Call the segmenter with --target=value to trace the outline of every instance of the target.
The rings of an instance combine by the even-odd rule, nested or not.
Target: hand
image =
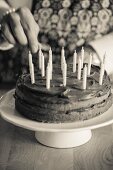
[[[14,44],[19,43],[21,45],[28,45],[30,49],[32,52],[33,53],[37,52],[39,43],[38,42],[37,38],[39,31],[39,27],[37,23],[35,21],[32,14],[31,14],[30,10],[26,7],[21,7],[23,8],[19,8],[16,12],[9,13],[8,15],[4,16],[2,21],[1,28],[2,32],[6,39],[10,44]]]
[[[91,54],[93,55],[92,62],[94,65],[100,66],[101,61],[102,63],[102,59],[100,59],[100,58],[93,48],[90,46],[88,46],[84,48],[84,52],[85,50],[84,55],[84,62],[87,63],[88,63],[90,53]],[[108,63],[109,64],[105,63],[105,69],[107,72],[110,78],[112,85],[112,89],[113,87],[113,74],[112,61],[110,61],[111,63],[111,65]],[[81,54],[81,50],[78,54],[79,57]]]
[[[100,65],[100,61],[98,55],[94,50],[92,50],[94,49],[89,46],[86,47],[85,45],[84,50],[84,63],[88,63],[90,55],[91,53],[93,55],[92,62],[92,64],[96,65]],[[81,57],[81,52],[82,48],[78,49],[77,50],[77,58]],[[71,58],[68,58],[68,62],[70,63],[74,62],[72,61],[73,59],[73,57],[69,57]],[[78,60],[77,61],[78,63]]]

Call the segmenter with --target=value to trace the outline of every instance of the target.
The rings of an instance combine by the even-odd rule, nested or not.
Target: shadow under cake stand
[[[31,120],[28,119],[24,117],[15,110],[15,100],[13,96],[15,90],[13,89],[7,93],[1,98],[0,109],[0,113],[3,119],[17,126],[30,130],[35,131],[35,136],[38,142],[39,142],[47,146],[58,148],[69,148],[79,146],[86,143],[87,142],[91,139],[92,134],[91,130],[94,129],[112,124],[113,122],[113,105],[110,107],[108,111],[94,118],[88,120],[76,122],[66,123],[46,123],[38,122]]]

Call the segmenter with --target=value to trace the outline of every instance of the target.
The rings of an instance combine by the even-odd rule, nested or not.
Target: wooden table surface
[[[75,148],[67,149],[57,149],[44,146],[36,141],[34,134],[34,132],[18,127],[15,126],[5,121],[1,118],[0,119],[0,170],[112,170],[113,168],[113,133],[112,128],[113,127],[109,126],[102,128],[97,129],[91,132],[93,133],[91,140],[87,143],[81,146]],[[4,94],[3,90],[0,94]]]

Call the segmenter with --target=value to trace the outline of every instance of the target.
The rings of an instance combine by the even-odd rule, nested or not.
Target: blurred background
[[[79,52],[82,46],[85,46],[89,48],[89,51],[93,51],[97,52],[93,45],[89,43],[96,40],[101,39],[106,35],[110,35],[112,40],[113,39],[113,35],[111,35],[113,28],[113,1],[111,0],[81,0],[34,0],[36,1],[28,0],[18,1],[14,0],[10,0],[4,1],[5,0],[0,0],[0,5],[3,1],[12,7],[18,8],[26,6],[30,9],[33,15],[35,20],[40,27],[40,31],[38,37],[37,37],[40,43],[43,43],[51,46],[53,52],[57,59],[60,55],[61,47],[64,46],[66,53],[66,57],[68,58],[73,55],[75,48]],[[0,50],[0,85],[8,84],[8,86],[14,86],[17,79],[20,74],[27,72],[28,68],[28,47],[17,44],[12,48],[8,50]],[[3,39],[1,33],[0,38],[0,43],[2,43]],[[112,48],[112,44],[108,45]],[[1,9],[4,7],[2,5]],[[101,44],[103,43],[101,40]],[[34,55],[37,56],[37,54]],[[105,38],[104,41],[105,43]]]

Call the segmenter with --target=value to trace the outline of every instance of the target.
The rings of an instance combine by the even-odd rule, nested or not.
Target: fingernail
[[[32,47],[32,53],[36,53],[38,49],[38,47],[34,45]]]

